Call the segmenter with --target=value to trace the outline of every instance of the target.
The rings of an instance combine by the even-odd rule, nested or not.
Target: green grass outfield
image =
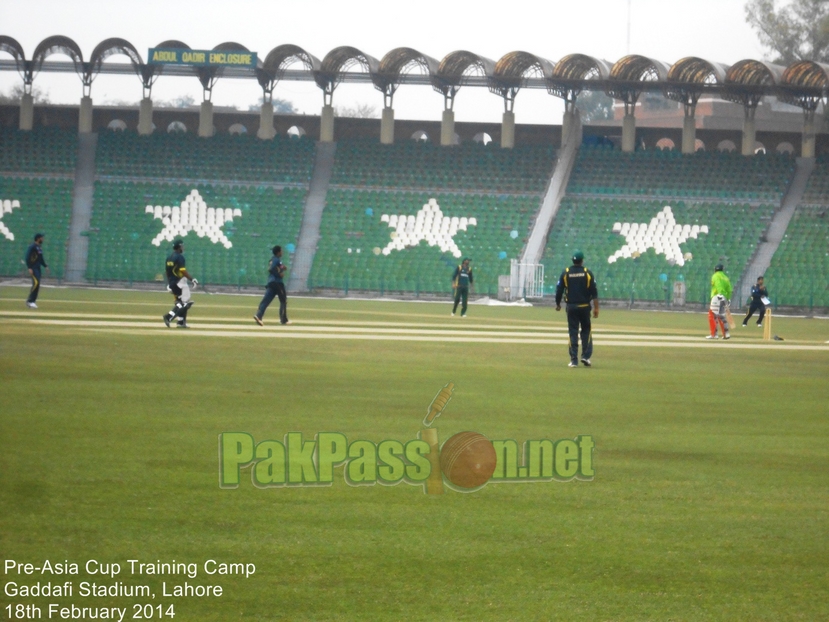
[[[470,318],[450,318],[448,304],[290,298],[291,326],[279,327],[275,302],[262,329],[251,321],[258,297],[197,294],[189,331],[166,329],[160,319],[172,300],[164,293],[100,290],[44,289],[36,312],[24,308],[25,288],[0,286],[0,470],[0,549],[4,558],[42,568],[45,561],[79,563],[79,575],[20,574],[6,568],[4,585],[73,584],[73,597],[2,597],[0,619],[7,619],[7,605],[35,605],[48,619],[48,606],[125,607],[131,620],[135,604],[175,605],[175,621],[275,620],[820,620],[829,618],[829,321],[775,317],[772,330],[786,341],[762,342],[762,329],[737,327],[731,342],[708,342],[706,315],[603,310],[595,325],[593,368],[568,369],[564,314],[550,309],[470,306]],[[319,432],[341,432],[351,441],[414,440],[433,397],[449,381],[455,384],[454,396],[436,422],[441,440],[468,429],[495,439],[569,439],[588,434],[595,440],[593,481],[489,484],[476,492],[426,495],[421,485],[349,486],[338,466],[332,486],[256,488],[246,467],[238,489],[219,488],[218,436],[224,432],[247,432],[260,442],[300,431],[308,441]],[[131,575],[128,560],[198,563],[198,577]],[[127,586],[149,585],[153,597],[79,597],[80,582]],[[163,597],[161,583],[223,586],[222,597]],[[204,561],[256,564],[252,576],[204,574]],[[122,566],[114,578],[87,574],[87,560]]]

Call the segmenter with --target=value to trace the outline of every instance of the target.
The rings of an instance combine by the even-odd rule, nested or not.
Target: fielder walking
[[[455,290],[454,301],[452,316],[456,313],[459,302],[462,300],[461,317],[466,317],[470,287],[474,281],[473,272],[471,268],[469,258],[464,258],[461,265],[457,266],[452,278],[453,282],[453,289]]]
[[[577,249],[572,256],[573,265],[562,272],[558,281],[556,289],[556,311],[560,311],[562,298],[565,302],[568,323],[570,360],[569,367],[573,368],[578,367],[578,341],[580,332],[582,351],[581,362],[585,367],[590,367],[593,348],[592,339],[591,314],[592,305],[592,318],[598,318],[599,312],[599,306],[597,290],[594,277],[591,271],[583,266],[584,254]]]
[[[272,248],[273,255],[269,263],[269,275],[265,293],[261,301],[258,309],[253,318],[260,326],[264,325],[263,318],[266,310],[275,297],[278,297],[280,304],[279,311],[280,323],[284,325],[292,323],[288,320],[287,313],[287,297],[283,277],[287,267],[282,263],[281,258],[283,253],[281,246],[277,245]]]
[[[42,248],[44,236],[41,232],[34,235],[34,241],[27,249],[24,260],[29,274],[32,281],[32,286],[28,297],[26,303],[29,308],[37,309],[36,301],[38,296],[41,282],[41,268],[49,269],[44,259]]]
[[[165,269],[168,282],[168,287],[175,298],[175,303],[171,311],[164,315],[163,319],[167,327],[171,326],[172,321],[177,318],[177,328],[188,328],[186,320],[188,311],[192,304],[189,282],[193,283],[193,288],[197,287],[198,281],[192,277],[185,266],[185,258],[183,254],[183,241],[179,239],[173,243],[173,252],[167,257]]]

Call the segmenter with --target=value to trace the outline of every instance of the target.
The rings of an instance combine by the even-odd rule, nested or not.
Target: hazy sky
[[[353,46],[379,59],[396,47],[410,47],[439,60],[452,51],[463,49],[496,60],[510,51],[523,50],[556,62],[569,53],[584,53],[614,62],[629,52],[649,56],[671,64],[686,56],[697,56],[730,64],[745,58],[763,59],[765,53],[744,18],[744,0],[565,0],[490,2],[422,0],[416,3],[391,0],[307,0],[296,2],[277,0],[143,0],[129,3],[119,0],[0,0],[0,33],[17,39],[29,58],[40,41],[51,35],[64,35],[76,41],[87,59],[96,45],[106,38],[121,37],[131,42],[145,58],[148,49],[167,39],[179,39],[195,49],[209,49],[222,42],[235,41],[264,57],[277,45],[294,43],[321,59],[331,50],[342,45]],[[439,119],[443,106],[442,96],[425,86],[403,86],[394,97],[396,118]],[[460,90],[455,103],[456,121],[499,121],[503,110],[503,100],[484,89],[467,88]],[[517,123],[560,123],[562,101],[540,90],[522,90],[515,103]],[[94,103],[137,102],[141,97],[141,85],[136,76],[99,76],[92,86]],[[255,81],[224,79],[214,87],[213,100],[216,105],[232,105],[245,109],[263,94]],[[56,103],[77,103],[82,95],[80,78],[71,74],[40,73],[34,83]],[[300,113],[319,114],[323,95],[313,82],[285,82],[278,83],[273,96],[292,101]],[[334,106],[352,106],[361,102],[382,109],[382,94],[370,85],[341,84],[334,95]],[[154,100],[170,100],[187,93],[202,100],[201,87],[196,78],[160,78],[152,90]],[[0,72],[0,91],[7,91],[21,80],[16,72]],[[629,5],[631,18],[629,49],[627,24]],[[124,56],[113,56],[111,62],[127,62]],[[57,54],[51,60],[66,60]]]

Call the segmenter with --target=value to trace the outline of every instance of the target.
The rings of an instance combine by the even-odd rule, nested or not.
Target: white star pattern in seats
[[[0,200],[0,226],[0,234],[10,241],[14,241],[15,237],[13,231],[12,233],[2,221],[4,215],[12,212],[12,210],[19,208],[20,204],[19,200],[11,200],[7,199],[5,200]]]
[[[436,201],[433,197],[414,215],[393,215],[383,214],[380,220],[395,230],[390,233],[391,241],[381,252],[387,256],[394,250],[402,250],[408,247],[414,247],[424,240],[431,246],[438,246],[442,252],[450,252],[455,258],[460,258],[462,254],[454,240],[457,231],[466,231],[469,226],[477,226],[477,220],[473,217],[445,217]]]
[[[617,259],[635,257],[652,248],[659,254],[664,255],[670,264],[683,266],[687,260],[693,259],[691,253],[683,253],[679,246],[690,238],[696,240],[699,234],[706,234],[710,231],[707,225],[677,224],[670,206],[666,206],[648,223],[626,223],[616,222],[613,226],[612,231],[625,237],[626,244],[607,259],[608,263],[615,263]]]
[[[190,231],[194,231],[199,237],[207,237],[215,244],[221,243],[227,250],[233,246],[221,229],[227,222],[233,222],[233,217],[241,217],[243,212],[239,209],[208,207],[198,191],[194,188],[179,206],[158,206],[146,205],[145,213],[152,214],[154,218],[162,221],[165,227],[152,241],[153,245],[160,246],[162,241],[170,242],[177,238],[186,236]]]

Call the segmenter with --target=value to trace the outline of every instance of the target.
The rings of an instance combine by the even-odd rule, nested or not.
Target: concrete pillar
[[[506,111],[503,116],[501,138],[501,148],[514,148],[515,144],[515,116],[513,111]]]
[[[754,151],[756,142],[756,126],[753,114],[744,119],[742,138],[742,155],[747,156],[754,155]]]
[[[442,116],[440,145],[445,146],[451,146],[455,144],[454,135],[454,112],[451,110],[444,110]]]
[[[802,137],[801,157],[808,158],[815,158],[816,127],[815,118],[815,111],[805,111],[804,118],[804,125]]]
[[[153,132],[153,103],[151,98],[145,97],[140,101],[139,110],[139,118],[137,131],[139,135],[151,135]]]
[[[257,138],[264,140],[270,140],[274,138],[276,134],[276,131],[274,127],[274,113],[273,104],[270,102],[264,102],[261,107],[260,112],[260,121],[259,128],[257,132]]]
[[[682,154],[693,154],[696,150],[696,135],[695,116],[685,116],[683,125],[682,144]]]
[[[19,129],[22,130],[33,130],[33,95],[25,93],[21,96],[20,106]]]
[[[565,142],[571,127],[572,127],[575,122],[575,113],[571,110],[566,109],[563,115],[562,124],[562,147]]]
[[[79,125],[78,130],[80,134],[85,134],[92,133],[92,129],[93,125],[92,120],[93,116],[92,99],[88,96],[83,96],[81,100],[79,114]]]
[[[328,104],[323,106],[321,114],[320,137],[320,142],[330,143],[334,142],[334,110],[332,105]]]
[[[629,153],[635,151],[636,141],[636,125],[634,113],[626,113],[623,119],[622,136],[622,151]]]
[[[213,124],[213,107],[212,102],[206,101],[201,102],[200,112],[198,134],[199,137],[212,137],[214,133]]]
[[[384,107],[382,113],[380,139],[381,144],[389,145],[394,143],[394,110],[390,107]]]

